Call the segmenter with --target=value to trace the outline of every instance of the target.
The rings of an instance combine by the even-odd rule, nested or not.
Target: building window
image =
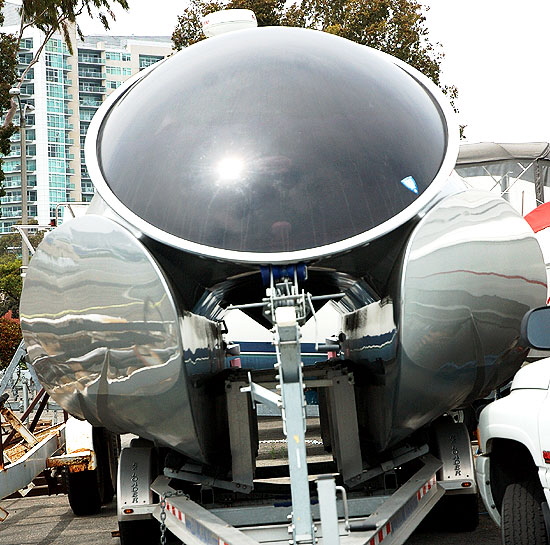
[[[30,68],[25,76],[27,80],[31,80],[34,79],[34,68]],[[25,69],[26,68],[20,67],[18,68],[17,69],[17,73],[19,77],[19,79],[22,75]]]
[[[65,131],[54,129],[48,128],[48,141],[50,142],[61,143],[65,143],[66,141]]]
[[[141,55],[140,53],[139,58],[139,66],[140,70],[149,66],[163,59],[164,58],[163,56],[153,55]]]
[[[55,172],[62,173],[66,172],[67,167],[67,163],[65,160],[61,159],[51,159],[51,158],[48,160],[49,164],[49,169],[51,172]]]
[[[25,38],[20,41],[20,48],[23,49],[32,49],[33,47],[33,39],[31,38]]]
[[[63,60],[63,56],[59,54],[50,53],[46,53],[45,60],[46,58],[46,66],[48,67],[61,68],[69,68],[64,64]]]
[[[48,114],[47,117],[47,123],[48,127],[59,128],[65,128],[66,124],[65,122],[65,118],[63,115],[53,114]]]
[[[80,112],[80,120],[87,121],[91,121],[92,118],[95,113],[95,111],[89,110],[83,110],[81,111]]]
[[[119,52],[106,51],[105,55],[107,60],[111,60],[120,61],[121,59],[121,53]]]
[[[130,76],[132,73],[132,72],[131,68],[122,68],[122,75],[126,76]]]
[[[122,71],[122,68],[118,66],[107,66],[106,69],[106,73],[108,74],[117,75],[121,75]]]
[[[78,61],[84,63],[97,64],[101,64],[101,60],[102,60],[100,56],[96,54],[90,54],[82,53],[78,55]]]
[[[56,70],[52,68],[46,68],[46,80],[49,82],[53,82],[60,83],[63,81],[62,72],[58,70]]]
[[[122,83],[121,81],[107,80],[107,88],[114,89],[118,88]]]
[[[18,56],[18,60],[19,64],[28,64],[32,61],[33,55],[32,53],[19,53]]]
[[[90,78],[97,78],[101,79],[102,78],[102,74],[101,69],[87,68],[79,68],[79,72],[78,70],[79,77]]]
[[[131,54],[127,53],[122,53],[121,57],[122,57],[121,61],[127,62],[131,61]]]
[[[48,157],[60,158],[64,158],[65,156],[65,146],[61,144],[49,143],[48,146]]]
[[[65,110],[65,104],[63,100],[58,99],[48,98],[47,101],[47,111],[50,112],[63,113]]]
[[[47,83],[47,93],[48,97],[60,98],[64,98],[64,88],[62,85],[58,84],[51,83]]]

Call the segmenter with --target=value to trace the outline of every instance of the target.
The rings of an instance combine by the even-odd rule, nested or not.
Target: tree
[[[0,317],[11,311],[14,316],[19,316],[19,304],[22,286],[22,280],[20,272],[21,260],[13,256],[2,256],[0,259]]]
[[[16,231],[0,236],[0,258],[13,258],[21,255],[21,249],[23,242],[21,235]],[[27,231],[27,237],[35,250],[44,237],[45,231],[36,229]],[[28,224],[31,225],[37,225],[38,223],[35,218],[30,218]],[[0,315],[2,315],[1,307],[0,309]]]
[[[0,369],[5,368],[8,366],[20,343],[22,337],[19,320],[6,316],[2,316],[0,319]]]
[[[20,88],[25,81],[26,76],[31,67],[38,61],[46,44],[54,34],[61,33],[72,54],[72,43],[69,31],[71,25],[76,23],[77,16],[86,12],[90,17],[97,16],[105,28],[109,29],[109,18],[115,18],[110,6],[116,3],[126,10],[129,8],[127,0],[23,0],[20,12],[20,25],[16,35],[1,35],[7,42],[5,50],[0,42],[2,58],[0,65],[2,80],[0,103],[3,112],[7,110],[0,132],[0,152],[5,155],[9,152],[9,138],[15,130],[12,123],[16,113],[18,104],[16,100],[9,96],[9,88]],[[36,28],[43,32],[43,38],[33,57],[21,75],[17,79],[17,54],[18,46],[26,30],[31,27]],[[3,70],[4,62],[9,69]],[[0,8],[3,4],[5,0],[0,0]],[[77,26],[78,35],[83,36]]]
[[[178,19],[178,23],[172,36],[175,48],[179,50],[204,38],[201,27],[200,18],[207,14],[220,9],[251,9],[256,15],[259,26],[297,26],[325,31],[386,52],[406,62],[423,73],[443,89],[452,101],[457,97],[457,89],[452,86],[443,86],[440,80],[443,55],[440,44],[433,44],[429,42],[424,12],[425,8],[419,2],[412,0],[299,0],[287,7],[285,0],[221,0],[213,2],[202,0],[189,0],[189,6]]]

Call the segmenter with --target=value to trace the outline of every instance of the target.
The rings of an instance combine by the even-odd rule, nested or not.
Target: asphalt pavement
[[[0,519],[4,516],[2,509],[9,513],[4,522],[0,522],[0,545],[120,545],[120,540],[112,534],[117,531],[116,506],[114,502],[104,507],[99,515],[88,517],[74,517],[65,495],[41,496],[26,498],[0,500]],[[414,532],[405,545],[500,545],[499,531],[490,518],[482,510],[478,529],[474,532],[463,533],[429,532]]]

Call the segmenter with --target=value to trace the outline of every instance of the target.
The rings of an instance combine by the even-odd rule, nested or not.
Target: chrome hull
[[[218,324],[179,309],[164,274],[144,246],[127,230],[111,220],[96,215],[87,215],[69,222],[48,234],[32,260],[21,301],[21,322],[29,357],[46,389],[59,404],[73,415],[120,433],[130,432],[172,447],[197,461],[213,463],[217,450],[212,444],[222,445],[228,430],[216,427],[215,394],[209,394],[209,385],[200,379],[214,375],[224,367],[224,352]]]
[[[449,197],[430,210],[414,229],[382,298],[350,312],[344,312],[345,356],[354,363],[361,408],[358,414],[365,443],[376,450],[384,450],[449,410],[459,408],[485,396],[512,377],[524,361],[526,348],[518,345],[521,320],[528,309],[544,303],[546,282],[541,251],[527,223],[502,199],[477,191],[469,191]],[[340,305],[344,310],[346,299]]]
[[[458,131],[449,126],[452,113],[439,89],[420,73],[389,56],[329,34],[301,29],[271,28],[234,32],[188,47],[114,91],[94,116],[86,140],[86,162],[98,193],[88,215],[68,222],[47,235],[30,263],[21,301],[21,324],[30,359],[50,395],[72,414],[119,432],[131,432],[166,445],[199,462],[218,468],[229,465],[228,418],[223,401],[225,369],[221,321],[229,304],[259,303],[266,294],[260,268],[307,265],[308,277],[299,287],[315,296],[344,292],[338,307],[343,317],[343,364],[353,368],[356,379],[357,414],[364,457],[391,447],[445,412],[484,395],[514,374],[526,351],[516,344],[523,313],[546,300],[546,273],[541,252],[527,224],[503,200],[465,189],[453,171],[458,151]],[[248,314],[268,326],[261,311],[251,309]]]

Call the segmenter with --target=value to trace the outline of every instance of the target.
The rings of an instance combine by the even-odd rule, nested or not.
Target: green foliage
[[[70,25],[75,24],[79,15],[86,12],[91,18],[96,14],[105,29],[109,29],[109,18],[115,19],[111,8],[111,4],[119,4],[125,11],[129,8],[127,0],[23,0],[21,12],[22,18],[22,28],[35,27],[41,30],[46,36],[46,41],[56,32],[61,33],[72,54],[72,44],[69,32]]]
[[[11,311],[14,316],[19,316],[19,305],[22,286],[22,279],[20,274],[21,260],[14,256],[4,255],[0,257],[0,317]]]
[[[290,6],[283,0],[220,0],[216,2],[209,2],[202,0],[190,0],[182,16],[178,17],[178,23],[172,36],[175,48],[179,50],[204,38],[199,18],[218,9],[250,9],[255,12],[259,26],[297,26],[325,31],[338,35],[358,43],[384,51],[406,62],[426,75],[446,92],[452,102],[457,96],[456,88],[442,85],[440,80],[441,72],[440,65],[444,56],[440,44],[431,44],[428,38],[424,6],[413,0],[297,0]]]
[[[0,259],[6,258],[9,259],[15,259],[15,257],[21,255],[22,237],[17,231],[12,231],[14,232],[0,236]],[[33,247],[36,248],[43,239],[45,232],[43,231],[32,232],[30,229],[27,233],[29,240]],[[28,224],[31,225],[36,225],[37,223],[36,219],[29,219]],[[0,308],[0,310],[0,316],[2,313]]]
[[[22,337],[19,320],[7,317],[0,317],[0,370],[8,366],[21,341]]]

